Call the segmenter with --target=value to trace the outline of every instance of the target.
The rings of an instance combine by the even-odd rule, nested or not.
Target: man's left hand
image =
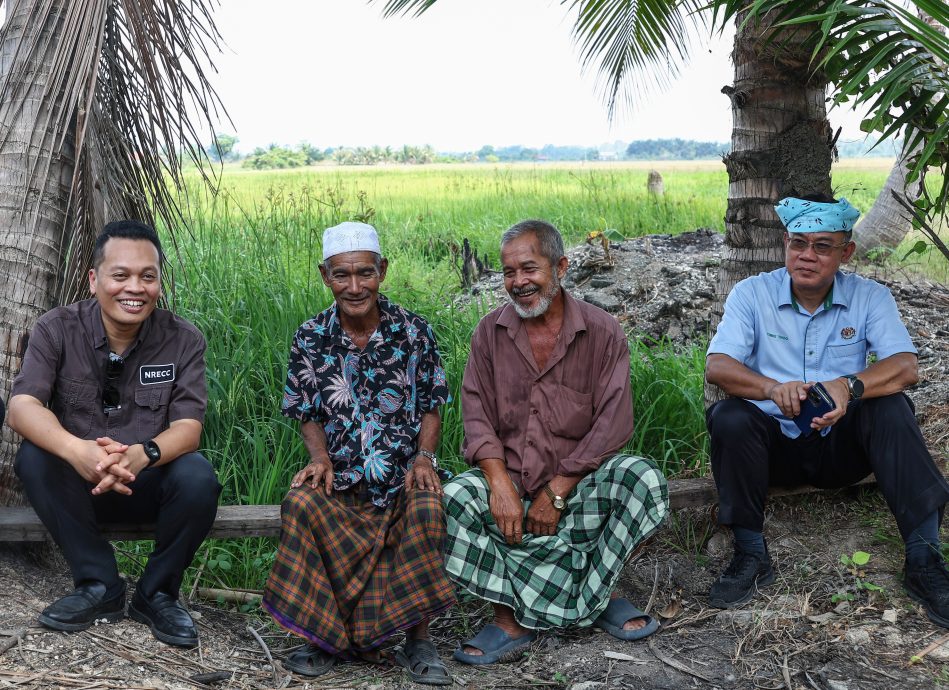
[[[811,427],[819,431],[832,426],[840,420],[846,413],[850,398],[849,388],[843,379],[840,378],[829,381],[821,382],[827,392],[831,397],[836,405],[835,409],[816,419],[812,422]]]
[[[526,531],[531,534],[539,536],[554,536],[562,513],[554,508],[549,498],[542,489],[535,497],[528,510],[526,520]]]
[[[434,492],[440,496],[443,494],[443,489],[439,478],[429,458],[419,455],[416,458],[410,470],[406,473],[405,482],[406,491],[415,489]]]

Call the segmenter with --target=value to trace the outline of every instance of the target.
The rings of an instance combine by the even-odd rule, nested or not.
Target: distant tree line
[[[657,139],[633,141],[626,147],[625,158],[632,160],[690,160],[719,158],[731,148],[728,144],[713,142],[705,142],[677,138],[673,139]]]
[[[393,147],[389,146],[318,148],[305,142],[293,147],[274,144],[257,148],[243,159],[235,149],[238,140],[236,136],[218,133],[207,148],[208,156],[217,161],[241,161],[244,167],[256,169],[276,169],[302,167],[328,160],[340,165],[412,164],[474,162],[563,161],[628,160],[684,160],[717,159],[730,151],[729,143],[698,141],[678,138],[642,140],[605,144],[601,147],[564,146],[548,145],[538,148],[515,145],[500,147],[485,145],[474,152],[437,152],[431,145]],[[838,141],[837,148],[841,158],[878,157],[895,157],[901,142],[886,142],[875,149],[876,137],[852,141]]]

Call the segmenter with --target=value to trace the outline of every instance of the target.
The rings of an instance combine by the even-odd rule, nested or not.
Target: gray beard
[[[525,309],[518,304],[510,295],[511,303],[519,317],[523,319],[530,319],[537,318],[546,313],[555,298],[560,291],[561,287],[558,277],[554,274],[550,285],[547,291],[541,294],[537,305],[530,309]]]

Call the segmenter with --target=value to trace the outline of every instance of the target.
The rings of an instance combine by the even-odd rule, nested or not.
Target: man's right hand
[[[510,478],[506,476],[495,482],[489,481],[490,494],[489,499],[489,505],[491,513],[499,529],[502,533],[507,543],[512,545],[521,543],[523,534],[524,516],[524,506]]]
[[[775,383],[771,385],[768,391],[767,398],[775,402],[781,411],[786,417],[793,418],[798,417],[801,407],[801,403],[807,398],[807,392],[812,384],[801,381],[791,381],[783,383]]]
[[[333,484],[333,468],[331,463],[328,458],[320,458],[313,460],[306,466],[295,474],[291,481],[291,488],[298,488],[305,483],[309,482],[311,489],[317,489],[322,485],[327,496],[331,495]]]
[[[130,488],[125,485],[117,476],[111,473],[108,468],[115,463],[115,459],[106,447],[101,446],[97,441],[76,439],[68,458],[69,463],[78,474],[86,481],[96,485],[93,493],[100,494],[112,491],[128,495],[132,493]]]

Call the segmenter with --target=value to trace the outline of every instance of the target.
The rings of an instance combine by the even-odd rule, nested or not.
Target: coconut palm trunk
[[[42,98],[47,88],[56,88],[52,78],[56,36],[61,28],[61,21],[36,22],[31,15],[32,3],[28,0],[19,0],[10,4],[0,46],[0,80],[5,81],[21,45],[17,38],[24,31],[36,48],[30,59],[31,68],[16,83],[3,83],[0,105],[0,228],[0,358],[0,386],[5,400],[20,364],[27,342],[27,334],[38,316],[53,306],[58,292],[64,248],[64,230],[68,224],[67,208],[74,162],[72,145],[61,146],[52,128],[37,127],[37,123],[50,122],[49,101]],[[5,426],[0,443],[0,505],[17,504],[22,501],[13,473],[12,460],[19,439]],[[61,7],[68,0],[55,0]]]
[[[735,72],[735,83],[722,89],[731,100],[733,116],[731,151],[724,159],[729,179],[729,190],[725,220],[726,238],[717,285],[717,301],[712,313],[711,333],[717,327],[722,315],[724,300],[736,283],[757,273],[778,268],[784,261],[783,226],[772,208],[781,197],[831,192],[832,137],[825,106],[826,82],[822,74],[809,69],[810,51],[802,46],[812,27],[804,25],[793,28],[771,29],[771,15],[745,23],[743,14],[737,17],[738,26],[732,56]],[[706,385],[706,401],[709,405],[723,396],[716,387]]]
[[[877,260],[882,260],[889,251],[897,247],[912,227],[912,219],[907,211],[893,197],[893,192],[905,196],[912,203],[920,197],[924,176],[922,175],[909,183],[907,179],[912,166],[912,158],[920,152],[921,147],[917,146],[914,151],[902,153],[895,162],[879,194],[870,209],[854,229],[854,239],[857,245],[857,253],[859,257]]]
[[[155,224],[159,219],[171,234],[182,223],[175,191],[184,188],[179,152],[189,154],[200,166],[204,163],[201,126],[208,128],[222,108],[206,77],[210,51],[220,40],[210,15],[209,0],[13,0],[4,5],[8,15],[0,30],[0,349],[0,393],[6,399],[28,343],[28,333],[38,316],[57,304],[71,302],[86,293],[93,241],[105,222],[125,217]],[[6,426],[0,439],[0,506],[24,501],[11,465],[19,441]],[[197,109],[204,122],[199,126],[192,115]]]
[[[863,258],[882,259],[888,251],[897,247],[912,227],[912,219],[906,210],[894,197],[894,193],[903,196],[912,203],[920,197],[925,179],[925,169],[916,179],[908,180],[913,161],[922,151],[922,145],[918,144],[910,150],[903,150],[894,164],[880,192],[872,206],[854,230],[854,239],[857,245],[857,255]],[[945,34],[944,26],[920,9],[917,15],[935,30]]]

